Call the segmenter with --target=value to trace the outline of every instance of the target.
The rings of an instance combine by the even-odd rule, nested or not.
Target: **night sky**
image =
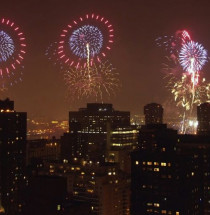
[[[120,92],[117,95],[103,101],[114,104],[115,109],[131,111],[132,114],[138,113],[142,113],[143,106],[147,103],[152,102],[165,103],[169,94],[163,84],[163,74],[161,71],[161,63],[163,62],[164,54],[160,49],[156,47],[154,40],[161,35],[169,35],[180,29],[185,29],[189,31],[193,39],[203,44],[206,49],[210,51],[210,1],[194,0],[189,1],[183,0],[110,0],[29,0],[1,0],[1,5],[0,9],[1,17],[6,17],[16,22],[22,29],[27,39],[27,54],[25,59],[23,81],[5,92],[1,97],[9,97],[15,101],[15,106],[17,111],[27,111],[30,118],[34,118],[43,117],[47,120],[58,119],[68,119],[68,111],[77,109],[80,107],[85,107],[87,102],[93,102],[93,100],[85,99],[74,103],[67,99],[65,88],[61,73],[48,60],[45,55],[45,51],[50,44],[57,39],[63,28],[74,19],[87,13],[94,13],[103,15],[113,24],[115,32],[115,42],[109,55],[108,58],[120,74],[122,85]],[[207,80],[210,80],[210,68],[208,64],[204,69]]]

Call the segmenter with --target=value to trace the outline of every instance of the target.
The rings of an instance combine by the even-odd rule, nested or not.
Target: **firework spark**
[[[0,31],[0,62],[4,61],[5,63],[9,57],[10,58],[14,52],[15,48],[14,43],[12,39],[6,32],[2,31]]]
[[[163,47],[166,51],[172,55],[176,55],[180,53],[179,52],[181,48],[181,46],[190,41],[191,41],[191,38],[189,34],[186,30],[179,30],[173,35],[166,35],[158,37],[155,41],[156,41],[156,45],[159,47]]]
[[[85,67],[87,62],[87,56],[86,45],[89,44],[90,52],[90,59],[95,63],[99,62],[108,55],[106,53],[110,51],[113,43],[114,43],[114,30],[111,23],[104,17],[94,14],[86,14],[86,15],[75,20],[74,20],[65,27],[60,35],[60,40],[57,47],[57,53],[62,64],[66,64],[70,69],[72,66],[77,67]]]
[[[101,31],[95,26],[87,25],[85,25],[75,30],[72,34],[69,39],[69,42],[70,48],[75,55],[81,58],[87,58],[87,56],[86,45],[89,44],[90,56],[90,57],[94,57],[97,54],[99,54],[103,44],[103,36]]]
[[[4,90],[22,80],[21,76],[22,76],[24,57],[26,53],[26,47],[25,38],[23,33],[20,28],[15,23],[8,19],[2,18],[0,21],[0,75],[0,86],[1,90]]]
[[[119,87],[120,86],[119,75],[112,66],[113,65],[107,62],[103,63],[102,62],[99,64],[93,64],[88,70],[88,67],[82,69],[77,68],[69,70],[64,73],[64,77],[65,83],[67,87],[69,95],[74,99],[74,98],[81,99],[84,97],[90,97],[103,101],[104,96],[110,96],[114,94]]]
[[[184,70],[190,73],[190,74],[194,72],[199,72],[203,67],[207,61],[208,57],[207,56],[207,52],[202,45],[196,42],[192,41],[185,43],[182,47],[180,51],[179,58],[180,63]]]
[[[180,128],[180,132],[184,133],[188,132],[189,119],[193,117],[195,110],[194,112],[196,106],[204,102],[210,101],[210,84],[206,82],[205,78],[202,78],[201,71],[207,62],[208,57],[207,52],[202,45],[192,40],[191,37],[187,31],[184,30],[179,32],[176,36],[170,38],[180,38],[175,41],[178,42],[174,47],[172,40],[167,40],[166,44],[170,44],[171,48],[167,48],[166,50],[169,51],[169,56],[166,57],[167,61],[164,65],[164,70],[166,73],[165,78],[166,82],[166,86],[172,95],[177,107],[179,107],[180,113],[182,120]],[[173,50],[173,55],[172,53],[170,50]]]

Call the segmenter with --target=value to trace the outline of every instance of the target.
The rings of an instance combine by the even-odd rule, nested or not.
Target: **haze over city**
[[[107,59],[112,62],[120,76],[121,84],[120,91],[113,95],[104,97],[103,101],[113,103],[116,109],[129,110],[133,114],[142,113],[142,107],[149,102],[157,102],[163,104],[170,102],[172,99],[163,82],[164,74],[161,69],[165,54],[163,50],[156,48],[155,39],[163,35],[171,35],[180,29],[185,29],[209,51],[210,46],[209,37],[210,39],[209,24],[209,1],[182,1],[177,0],[167,1],[163,0],[157,1],[85,1],[81,0],[77,1],[54,0],[40,1],[30,0],[17,2],[11,1],[6,1],[2,2],[0,10],[2,17],[8,18],[14,21],[20,26],[26,37],[27,51],[24,62],[24,67],[22,81],[1,94],[1,98],[9,97],[15,101],[16,109],[22,111],[28,111],[28,118],[45,118],[46,120],[61,119],[68,119],[68,110],[75,110],[83,106],[88,102],[94,102],[94,99],[85,98],[73,102],[67,95],[68,95],[61,73],[47,58],[45,53],[50,44],[58,40],[59,35],[63,28],[73,20],[88,13],[95,13],[105,17],[112,23],[115,35],[111,52],[107,54]],[[206,80],[210,78],[208,70],[210,66],[207,64],[204,69]]]

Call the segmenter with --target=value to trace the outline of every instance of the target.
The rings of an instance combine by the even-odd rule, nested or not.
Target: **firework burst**
[[[25,38],[23,33],[20,28],[15,23],[8,19],[2,18],[0,21],[0,86],[1,90],[4,90],[13,85],[22,80],[22,74],[24,58],[26,53],[26,47]]]
[[[110,63],[106,62],[105,63],[101,62],[100,64],[93,64],[88,70],[88,67],[82,69],[77,68],[69,70],[64,73],[64,79],[68,90],[68,94],[69,94],[71,98],[76,99],[74,98],[81,99],[84,97],[91,97],[97,100],[99,100],[103,101],[104,96],[108,96],[108,97],[116,93],[116,90],[119,89],[120,83],[119,79],[119,75],[115,70]]]
[[[6,32],[2,31],[0,31],[0,62],[4,61],[5,62],[13,55],[15,48],[14,43],[12,39]]]
[[[75,30],[72,34],[69,39],[69,42],[70,48],[75,55],[81,58],[87,58],[87,52],[86,48],[87,44],[89,45],[90,55],[91,58],[100,53],[100,51],[103,45],[103,37],[102,33],[97,27],[89,25],[85,25]]]
[[[114,94],[119,88],[120,83],[119,79],[119,75],[115,70],[111,64],[104,60],[111,48],[114,42],[114,30],[112,24],[104,17],[94,14],[86,14],[86,15],[77,19],[73,20],[63,29],[60,35],[58,43],[52,43],[48,48],[45,53],[49,60],[54,62],[55,65],[59,67],[60,71],[64,71],[63,73],[66,87],[67,86],[68,97],[72,100],[77,100],[85,98],[92,98],[103,101],[105,95],[110,96]]]
[[[190,73],[190,74],[194,72],[199,72],[203,67],[207,61],[208,57],[207,56],[207,52],[202,45],[196,42],[192,41],[185,43],[182,47],[180,51],[179,58],[180,63],[184,70]]]
[[[180,132],[184,133],[188,132],[189,119],[193,117],[195,113],[194,112],[196,106],[202,103],[210,100],[210,85],[202,76],[201,70],[207,62],[208,57],[206,49],[200,44],[192,40],[188,32],[184,30],[185,31],[178,31],[182,33],[180,33],[174,38],[179,38],[178,43],[170,49],[168,50],[170,55],[166,57],[167,61],[164,65],[165,76],[164,78],[166,81],[166,86],[171,94],[173,95],[173,99],[180,111],[180,115],[182,119],[180,126]],[[171,52],[172,48],[177,51],[173,51],[173,55]],[[169,39],[168,42],[172,43]]]
[[[90,61],[93,61],[95,63],[100,62],[107,55],[106,53],[110,51],[113,43],[114,34],[114,30],[111,23],[103,17],[95,14],[87,14],[83,17],[80,17],[67,25],[60,35],[60,40],[57,47],[57,53],[58,57],[62,64],[66,64],[66,66],[71,67],[86,67],[87,63],[86,59],[88,58],[87,53],[87,43],[89,46],[89,55]]]

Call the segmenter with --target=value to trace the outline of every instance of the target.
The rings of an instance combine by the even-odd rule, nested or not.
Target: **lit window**
[[[147,165],[152,165],[152,162],[147,162]]]
[[[155,208],[156,207],[160,207],[160,204],[158,203],[154,203]]]
[[[61,209],[61,205],[57,205],[57,211],[60,211]]]
[[[159,168],[154,168],[155,173],[156,172],[159,172]]]
[[[161,166],[166,166],[166,163],[162,163],[161,161]]]
[[[136,161],[136,165],[140,164],[139,163],[139,161]]]
[[[176,211],[176,215],[179,215],[181,213],[177,212]]]

